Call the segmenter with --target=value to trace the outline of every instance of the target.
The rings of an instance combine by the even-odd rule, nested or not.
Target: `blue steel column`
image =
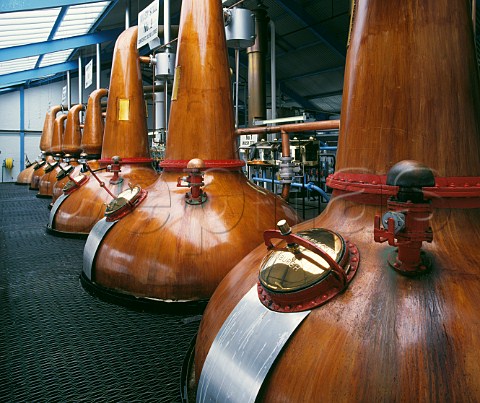
[[[25,156],[24,158],[25,148],[25,142],[24,121],[24,86],[21,86],[20,89],[20,172],[24,170],[24,164]]]

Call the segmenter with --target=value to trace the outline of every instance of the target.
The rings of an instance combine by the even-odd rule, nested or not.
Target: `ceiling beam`
[[[340,45],[325,28],[321,27],[315,19],[305,12],[304,8],[295,0],[276,0],[276,3],[280,5],[293,17],[303,24],[307,26],[309,30],[325,43],[332,51],[345,60],[346,54],[346,50],[345,46]]]
[[[282,78],[279,80],[280,82],[291,81],[320,75],[329,73],[343,71],[345,67],[344,65],[321,70],[317,70],[312,72],[289,76]]]
[[[36,1],[28,0],[2,0],[0,3],[0,13],[4,13],[24,11],[29,11],[34,10],[68,6],[81,5],[97,2],[101,0],[34,0]]]
[[[293,90],[284,83],[280,81],[279,85],[280,91],[302,107],[307,111],[312,111],[316,113],[318,119],[326,119],[327,115],[320,112],[318,106],[312,102],[306,99]]]
[[[74,70],[78,69],[78,61],[70,61],[63,63],[57,64],[40,68],[28,70],[2,75],[0,77],[0,86],[4,86],[20,82],[34,79],[38,79],[48,75],[55,74],[60,72],[64,72],[70,70]]]
[[[31,56],[39,55],[69,49],[73,49],[117,39],[118,36],[124,29],[113,29],[111,30],[98,32],[67,38],[24,45],[0,49],[0,62],[10,60]]]
[[[47,41],[52,41],[58,29],[58,28],[62,22],[68,10],[68,7],[62,7],[62,8],[58,16],[47,39]],[[40,55],[34,68],[38,68],[41,64],[43,60],[44,55]]]
[[[306,97],[306,99],[311,100],[317,100],[334,96],[338,96],[343,94],[343,90],[341,88],[341,90],[326,92],[310,95]]]

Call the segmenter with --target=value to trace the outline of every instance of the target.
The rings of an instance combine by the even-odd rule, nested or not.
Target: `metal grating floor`
[[[190,342],[198,328],[200,315],[177,315],[139,312],[98,300],[85,291],[79,281],[85,240],[57,238],[46,234],[45,229],[49,213],[47,206],[50,200],[35,198],[35,191],[29,191],[27,186],[0,184],[0,402],[93,402],[179,402],[181,367]]]

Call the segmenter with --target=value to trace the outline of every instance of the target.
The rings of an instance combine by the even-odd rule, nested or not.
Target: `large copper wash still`
[[[480,236],[480,105],[470,1],[411,0],[394,3],[382,0],[359,0],[356,6],[346,67],[336,173],[327,182],[335,190],[326,210],[319,217],[291,229],[282,222],[264,233],[264,244],[248,255],[220,283],[204,313],[197,338],[194,364],[197,401],[272,402],[480,401],[480,298],[480,273],[478,267]]]
[[[94,285],[99,291],[112,291],[129,299],[152,301],[163,308],[163,301],[186,302],[183,307],[208,299],[227,272],[261,241],[263,231],[284,216],[291,224],[297,221],[295,213],[282,199],[249,182],[241,170],[244,163],[238,159],[235,136],[229,72],[221,0],[184,0],[182,5],[176,69],[165,158],[162,172],[144,200],[138,203],[138,199],[141,195],[135,187],[107,207],[106,218],[98,223],[89,236],[84,253],[83,281],[88,285]]]
[[[39,187],[39,191],[36,196],[40,198],[52,198],[53,191],[53,187],[56,181],[57,171],[59,168],[63,156],[62,149],[65,132],[65,122],[68,116],[67,114],[62,114],[55,119],[51,146],[49,151],[53,157],[53,161],[47,161],[44,171],[44,175],[40,178]]]
[[[158,175],[152,166],[152,161],[149,154],[146,118],[146,111],[137,45],[137,27],[133,27],[120,34],[115,46],[107,107],[107,112],[100,164],[100,168],[90,167],[88,174],[80,173],[68,181],[63,190],[64,194],[57,199],[52,208],[47,230],[54,234],[70,236],[87,236],[94,225],[104,216],[105,206],[117,196],[129,188],[130,184],[138,184],[141,188],[154,182]]]
[[[30,190],[38,190],[41,177],[44,175],[47,162],[54,161],[53,157],[50,152],[54,130],[54,124],[57,113],[61,111],[63,106],[58,105],[50,108],[50,109],[46,114],[40,142],[41,157],[35,163],[33,167],[34,172],[31,178],[30,186]]]

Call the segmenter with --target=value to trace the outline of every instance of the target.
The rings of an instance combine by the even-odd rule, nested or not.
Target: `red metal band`
[[[335,195],[356,202],[365,204],[380,205],[385,204],[388,197],[396,195],[399,189],[398,186],[394,186],[386,185],[386,175],[359,174],[339,172],[329,176],[326,182],[328,186],[336,190]],[[432,208],[480,208],[480,177],[435,177],[435,187],[422,187],[425,198],[432,201]]]
[[[205,169],[214,168],[218,168],[235,170],[243,167],[246,163],[242,160],[204,160],[205,165]],[[165,160],[160,163],[160,167],[164,168],[166,170],[174,170],[183,169],[187,168],[187,163],[188,165],[189,160]]]
[[[154,159],[148,158],[138,157],[140,158],[121,158],[120,163],[121,165],[130,164],[141,164],[152,163]],[[109,159],[100,159],[98,162],[101,164],[111,164],[112,162],[111,158]]]

